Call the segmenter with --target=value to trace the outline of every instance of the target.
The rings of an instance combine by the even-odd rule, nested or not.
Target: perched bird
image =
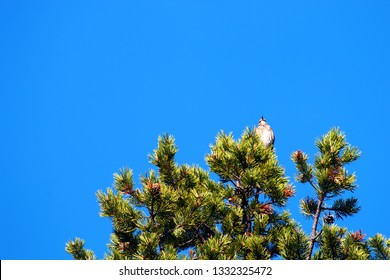
[[[259,121],[258,126],[256,129],[256,132],[259,136],[265,147],[268,147],[274,144],[275,138],[274,133],[271,127],[267,123],[263,116]]]

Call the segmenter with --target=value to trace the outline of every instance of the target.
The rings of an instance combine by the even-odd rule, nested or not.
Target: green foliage
[[[124,194],[131,194],[133,191],[134,186],[132,169],[131,171],[128,167],[120,169],[119,173],[115,173],[114,176],[114,185],[116,190]]]
[[[371,248],[371,259],[385,260],[389,260],[390,258],[390,238],[386,240],[384,236],[380,234],[378,234],[373,237],[368,239],[368,243]]]
[[[144,260],[154,260],[159,259],[159,255],[157,251],[158,246],[159,242],[159,238],[157,234],[148,232],[144,232],[139,236],[139,241],[137,253],[135,256],[135,259]]]
[[[92,251],[84,249],[84,244],[85,242],[79,238],[76,237],[74,240],[70,241],[66,244],[65,250],[75,258],[73,259],[80,260],[92,260],[96,259],[96,257]]]
[[[278,229],[289,221],[277,212],[277,208],[285,206],[288,198],[294,195],[294,191],[284,174],[284,170],[279,164],[273,148],[265,148],[257,134],[252,130],[246,129],[241,138],[235,141],[232,134],[227,135],[223,131],[217,136],[215,144],[211,145],[211,153],[206,156],[206,161],[212,172],[216,173],[224,184],[228,194],[227,213],[222,224],[223,232],[233,237],[248,236],[239,246],[241,251],[236,253],[236,258],[251,259],[269,259],[277,254],[276,238]]]
[[[160,260],[174,260],[179,259],[179,257],[175,248],[171,245],[167,245],[163,251],[161,252],[160,257],[159,255]]]
[[[355,174],[349,174],[344,166],[358,159],[360,155],[358,148],[354,147],[347,143],[345,134],[341,132],[338,128],[333,128],[327,134],[316,140],[315,144],[320,152],[315,156],[314,165],[308,163],[308,156],[299,150],[293,153],[291,157],[295,164],[298,172],[296,179],[302,183],[309,183],[315,191],[316,196],[306,198],[301,200],[300,207],[302,214],[307,218],[313,218],[313,225],[309,243],[309,247],[307,259],[311,258],[313,249],[318,237],[326,232],[318,232],[317,230],[320,220],[321,215],[328,211],[328,216],[332,219],[325,219],[325,223],[333,223],[334,218],[341,219],[356,214],[360,209],[357,198],[353,197],[345,199],[341,197],[345,191],[354,191],[357,187]],[[333,200],[332,206],[327,206],[326,202]]]
[[[302,260],[306,259],[308,252],[309,242],[309,238],[297,224],[292,224],[291,226],[283,228],[278,244],[278,250],[279,248],[280,255],[283,259],[290,260]]]
[[[109,251],[105,259],[168,259],[179,258],[178,253],[203,243],[218,232],[217,228],[228,210],[225,203],[227,191],[222,184],[210,179],[209,173],[196,166],[180,165],[175,162],[175,155],[177,151],[173,137],[166,135],[158,138],[158,147],[150,157],[150,162],[157,167],[157,171],[151,170],[146,174],[140,177],[140,186],[136,187],[133,181],[131,170],[127,168],[121,169],[119,173],[115,173],[113,188],[108,188],[106,192],[98,191],[97,196],[101,209],[101,216],[110,218],[113,225],[113,232],[110,239]]]
[[[321,209],[326,210],[330,210],[334,212],[337,219],[342,219],[348,216],[351,216],[357,213],[361,209],[359,208],[361,207],[357,206],[358,201],[357,198],[353,197],[352,198],[342,199],[338,199],[333,202],[332,206],[328,207],[325,206]]]
[[[218,135],[215,144],[211,146],[211,153],[206,156],[206,162],[210,167],[211,171],[219,175],[223,183],[229,182],[242,193],[237,197],[247,199],[253,196],[258,196],[262,194],[268,197],[272,204],[279,206],[284,206],[288,197],[285,192],[291,192],[291,196],[294,192],[288,184],[288,180],[284,175],[284,169],[278,163],[276,155],[272,149],[263,147],[258,136],[253,130],[246,129],[243,134],[241,139],[234,141],[232,134],[226,135],[223,131]]]
[[[327,225],[322,228],[323,231],[319,238],[319,242],[320,248],[315,254],[314,259],[331,260],[364,260],[369,258],[369,249],[365,240],[364,242],[364,235],[359,231],[355,233],[347,232],[347,228],[342,228],[335,225],[328,226]]]
[[[308,163],[309,156],[298,150],[292,156],[298,171],[296,178],[300,183],[310,183],[316,195],[302,199],[300,205],[301,211],[306,218],[313,218],[313,229],[310,236],[306,235],[300,225],[291,218],[288,211],[283,210],[289,198],[295,194],[294,188],[285,175],[272,146],[265,148],[255,130],[246,129],[239,140],[235,140],[232,134],[219,133],[206,158],[206,162],[212,172],[219,176],[219,181],[211,180],[210,173],[195,165],[179,164],[174,160],[178,150],[173,137],[165,134],[158,138],[157,147],[149,157],[150,163],[155,167],[139,177],[139,186],[134,182],[132,170],[126,167],[113,175],[113,187],[96,193],[101,210],[100,215],[111,220],[113,229],[104,258],[110,260],[138,260],[217,259],[223,260],[242,259],[271,259],[275,258],[292,259],[328,259],[389,259],[390,241],[379,234],[365,241],[362,231],[353,233],[333,224],[335,218],[340,220],[357,213],[360,209],[356,198],[343,198],[344,191],[353,191],[356,187],[356,176],[347,172],[345,165],[359,159],[360,151],[346,142],[345,135],[335,128],[315,142],[319,152],[316,156],[313,164]],[[78,260],[97,259],[93,252],[85,249],[83,240],[76,238],[66,243],[66,251]],[[312,255],[315,244],[318,248]]]
[[[312,218],[315,216],[317,208],[318,202],[319,201],[315,198],[307,197],[300,201],[300,208],[301,212],[305,217],[306,218]]]
[[[220,260],[233,259],[233,256],[231,254],[231,246],[230,246],[232,241],[230,237],[225,235],[217,235],[210,238],[201,245],[197,247],[197,251],[199,252],[199,259],[208,260]]]
[[[269,247],[269,242],[270,244],[271,239],[269,235],[249,235],[245,240],[243,243],[243,253],[244,259],[252,260],[265,259],[270,259],[272,254]]]
[[[234,194],[230,193],[228,208],[234,213],[227,215],[234,220],[224,222],[225,226],[231,227],[238,222],[237,216],[241,216],[242,221],[241,232],[235,233],[249,233],[252,231],[253,221],[256,214],[261,212],[266,215],[273,213],[276,207],[281,207],[285,205],[288,198],[294,194],[292,186],[288,184],[288,180],[284,175],[284,169],[278,163],[276,155],[273,149],[264,147],[259,138],[253,130],[246,129],[240,140],[234,141],[232,134],[226,135],[223,131],[218,135],[215,144],[211,146],[211,153],[206,156],[206,161],[212,172],[218,174],[224,184],[228,184],[227,188],[234,189]]]

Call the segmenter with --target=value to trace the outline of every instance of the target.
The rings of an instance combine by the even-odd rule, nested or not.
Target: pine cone
[[[159,194],[160,192],[160,184],[158,183],[154,183],[151,189],[151,192],[153,196],[155,196]]]
[[[237,196],[241,196],[243,193],[243,188],[239,186],[238,185],[235,189],[235,195]]]
[[[328,214],[324,216],[324,222],[329,225],[334,223],[335,218],[334,217],[333,215],[329,214]]]

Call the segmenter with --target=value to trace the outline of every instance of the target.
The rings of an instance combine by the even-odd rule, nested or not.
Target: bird
[[[264,117],[262,116],[258,123],[258,127],[256,129],[256,133],[259,135],[260,139],[265,147],[267,148],[268,147],[273,146],[273,145],[275,141],[275,136],[273,131],[271,127],[267,123]]]

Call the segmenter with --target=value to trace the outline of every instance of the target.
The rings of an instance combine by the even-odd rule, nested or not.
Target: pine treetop
[[[273,145],[265,146],[256,130],[247,128],[236,141],[231,133],[220,132],[205,158],[210,171],[195,165],[179,164],[174,160],[178,150],[172,135],[164,134],[158,138],[157,148],[149,156],[149,161],[155,167],[140,177],[139,183],[134,181],[132,169],[125,167],[113,175],[113,186],[105,191],[99,190],[97,196],[101,210],[100,215],[111,220],[113,229],[105,259],[158,259],[162,260],[183,259],[271,259],[275,258],[292,259],[390,259],[390,240],[379,234],[366,240],[362,231],[352,232],[336,225],[336,221],[357,214],[360,208],[356,197],[344,198],[345,192],[353,192],[357,187],[355,174],[347,171],[346,166],[360,158],[360,151],[347,142],[345,134],[335,127],[314,142],[319,152],[315,155],[314,163],[309,163],[309,156],[300,150],[293,152],[291,158],[295,163],[298,173],[295,179],[300,183],[308,183],[313,189],[314,195],[301,199],[299,208],[305,217],[313,220],[312,232],[308,236],[285,208],[289,198],[295,195],[294,187],[285,174],[284,168],[280,165]],[[97,259],[93,252],[84,248],[84,240],[76,238],[66,244],[66,251],[76,259]],[[210,172],[218,175],[219,181],[211,179]]]

